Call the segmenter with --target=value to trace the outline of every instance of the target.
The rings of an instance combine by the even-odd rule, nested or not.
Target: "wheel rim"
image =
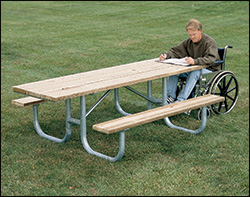
[[[215,114],[224,113],[224,114],[229,112],[232,110],[236,103],[238,98],[238,83],[233,73],[229,72],[225,72],[227,73],[223,73],[223,75],[216,79],[216,80],[212,85],[210,90],[210,94],[213,94],[225,97],[225,101],[221,102],[222,103],[215,104],[211,106],[211,109]]]

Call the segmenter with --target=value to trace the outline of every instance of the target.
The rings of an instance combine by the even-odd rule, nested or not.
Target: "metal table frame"
[[[125,150],[125,130],[119,132],[119,149],[118,153],[115,157],[111,157],[95,151],[89,146],[87,138],[87,132],[86,119],[89,114],[100,104],[111,91],[112,90],[108,90],[91,108],[87,113],[86,108],[86,99],[85,95],[80,97],[80,120],[71,117],[71,99],[65,100],[65,125],[66,129],[65,136],[61,139],[55,137],[47,134],[42,130],[39,124],[38,115],[38,105],[33,105],[33,122],[36,132],[42,137],[57,143],[67,142],[71,136],[71,124],[80,125],[80,131],[81,141],[85,150],[89,153],[108,160],[112,162],[119,161],[123,157]],[[206,106],[202,108],[201,126],[196,130],[192,130],[174,125],[168,117],[164,118],[165,123],[170,127],[194,134],[198,134],[202,132],[205,128],[207,119],[206,111]],[[148,81],[147,84],[147,96],[146,96],[135,90],[130,87],[126,87],[127,89],[140,96],[147,100],[147,109],[152,109],[152,103],[156,103],[155,102],[152,96],[152,81]],[[118,112],[125,116],[130,115],[130,113],[125,112],[120,105],[119,100],[119,88],[114,89],[114,100],[116,108]],[[162,79],[162,97],[163,105],[166,105],[167,93],[167,76]]]

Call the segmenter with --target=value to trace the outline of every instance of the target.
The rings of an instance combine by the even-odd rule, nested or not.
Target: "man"
[[[215,61],[220,59],[218,53],[217,45],[214,39],[207,35],[202,32],[202,24],[198,20],[192,19],[186,24],[186,30],[189,34],[189,38],[183,41],[178,45],[172,48],[168,52],[161,54],[160,59],[162,61],[166,59],[173,58],[180,58],[187,57],[185,60],[191,65],[205,65],[203,64],[209,65],[214,63]],[[186,77],[187,77],[186,84],[176,99],[177,82],[178,84],[179,75],[171,76],[169,78],[167,86],[167,102],[170,103],[182,101],[187,99],[192,91],[196,83],[200,76],[201,72],[200,70],[195,70],[197,71],[193,71],[186,73],[180,75]],[[214,68],[209,68],[212,70],[220,70],[219,66]]]

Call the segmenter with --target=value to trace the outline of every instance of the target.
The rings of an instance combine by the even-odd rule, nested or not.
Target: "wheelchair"
[[[220,65],[222,70],[214,72],[206,69],[202,69],[200,78],[197,82],[194,88],[190,94],[188,98],[191,98],[204,95],[209,94],[219,95],[225,97],[225,101],[214,105],[208,106],[207,111],[207,117],[209,118],[211,113],[209,112],[211,111],[215,114],[225,114],[230,112],[234,107],[238,99],[239,87],[238,82],[233,72],[225,70],[225,62],[227,50],[229,48],[233,48],[232,46],[228,45],[223,48],[218,48],[218,53],[220,57],[220,60],[209,66],[215,66]],[[178,82],[176,95],[178,96],[179,93],[184,86],[187,78],[180,77]],[[201,109],[198,109],[198,119],[201,120]],[[185,113],[190,115],[191,111]]]

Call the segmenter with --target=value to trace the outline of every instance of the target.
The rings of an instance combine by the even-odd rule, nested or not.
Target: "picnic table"
[[[171,127],[195,134],[201,133],[205,129],[206,123],[206,106],[223,101],[225,98],[214,95],[207,95],[194,98],[181,102],[167,105],[166,101],[167,95],[166,91],[167,77],[208,67],[204,65],[182,66],[157,62],[158,58],[99,69],[75,74],[18,85],[12,87],[13,91],[23,94],[28,95],[28,97],[13,100],[12,103],[21,106],[33,106],[33,121],[36,132],[41,136],[49,140],[59,143],[69,141],[71,134],[71,125],[75,124],[80,126],[80,133],[83,146],[88,153],[92,154],[111,161],[117,161],[121,159],[125,150],[125,131],[133,127],[160,119],[164,119],[167,125]],[[86,119],[89,114],[93,111],[113,89],[115,97],[114,97],[116,109],[124,116],[120,118],[93,125],[93,129],[100,132],[108,134],[119,132],[119,152],[114,158],[95,151],[88,145]],[[65,100],[66,122],[66,130],[64,138],[60,139],[45,133],[40,127],[38,119],[38,105],[45,102],[55,102]],[[135,114],[131,114],[123,110],[119,102],[119,88],[126,87],[126,88],[148,100],[147,105],[147,110]],[[168,117],[193,109],[203,107],[201,125],[197,130],[192,130],[172,124]],[[154,102],[152,95],[152,80],[162,79],[162,106],[154,108],[151,107]],[[105,91],[103,95],[87,113],[86,109],[86,95],[92,94]],[[80,120],[71,117],[71,98],[80,97]],[[129,86],[135,84],[141,83],[147,81],[147,95],[143,95]]]

